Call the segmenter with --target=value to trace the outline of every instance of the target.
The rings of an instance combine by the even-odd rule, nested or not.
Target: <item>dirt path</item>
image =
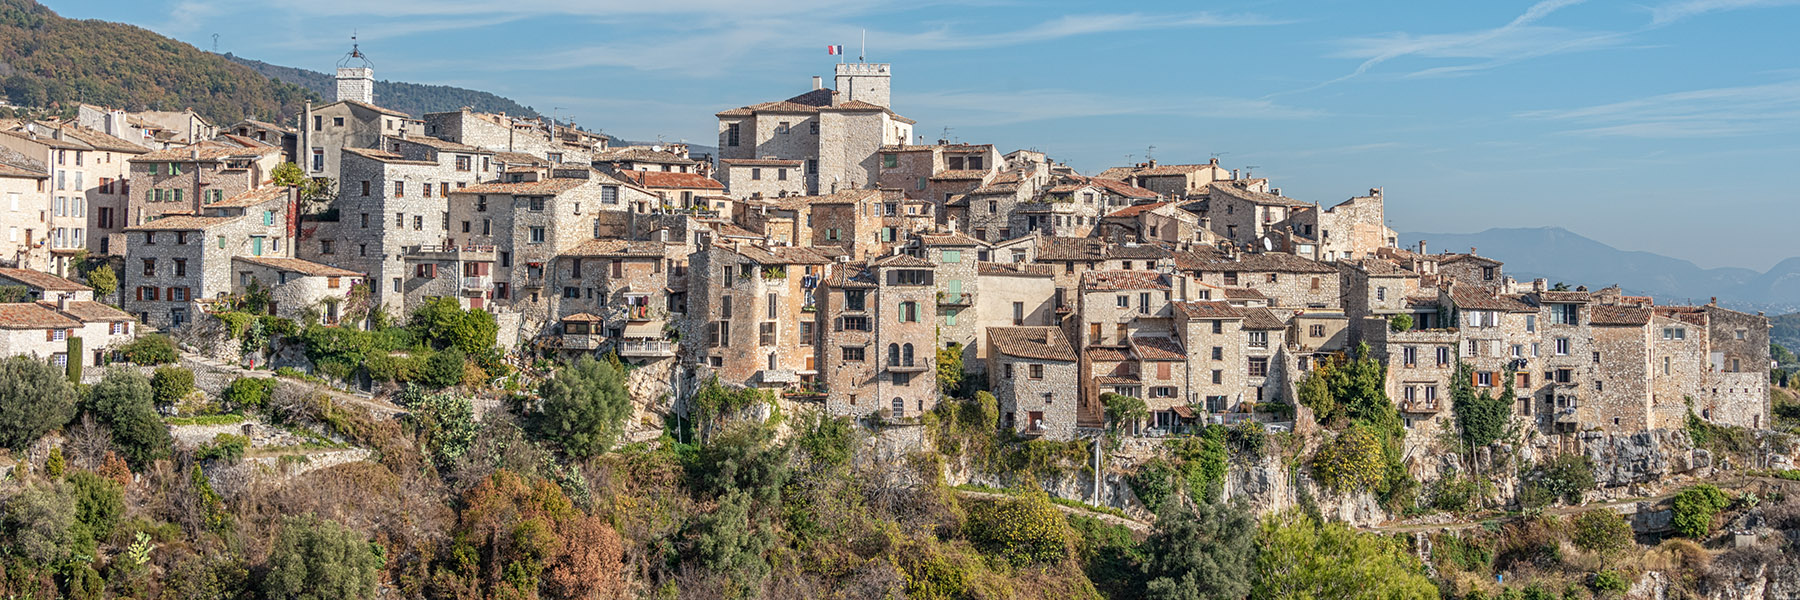
[[[280,378],[282,382],[303,387],[331,398],[335,402],[363,407],[379,417],[390,418],[406,413],[405,409],[385,400],[363,396],[334,388],[330,386],[308,381],[290,378]],[[210,358],[184,350],[180,350],[183,361],[204,366],[215,371],[233,374],[237,377],[273,378],[277,377],[272,371],[245,369],[237,365]]]
[[[1137,533],[1149,533],[1152,524],[1107,513],[1093,511],[1061,504],[1053,504],[1058,510],[1067,514],[1076,515],[1094,518],[1109,524],[1123,526]],[[959,489],[954,489],[955,493],[960,496],[988,499],[1003,499],[1011,497],[1007,494],[1001,493]]]
[[[1502,514],[1481,519],[1443,523],[1408,524],[1402,525],[1388,524],[1372,527],[1359,527],[1365,531],[1391,534],[1412,533],[1426,531],[1453,531],[1477,527],[1489,522],[1500,521],[1516,516],[1515,514]],[[1544,510],[1542,514],[1561,516],[1575,515],[1596,510],[1611,509],[1647,502],[1657,503],[1672,497],[1682,490],[1677,489],[1656,496],[1624,499],[1602,503],[1555,507]],[[1776,478],[1756,476],[1738,476],[1731,479],[1709,482],[1721,488],[1739,488],[1753,482],[1779,482],[1790,485],[1794,482]]]

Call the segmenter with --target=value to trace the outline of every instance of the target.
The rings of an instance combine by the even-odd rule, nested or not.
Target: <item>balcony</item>
[[[1399,403],[1400,412],[1414,414],[1436,414],[1442,410],[1442,405],[1437,399],[1416,399],[1409,401],[1404,400]]]
[[[654,358],[673,357],[675,353],[673,343],[666,340],[648,340],[634,341],[626,340],[619,342],[617,349],[620,357],[643,357]]]
[[[937,303],[939,306],[954,307],[966,307],[972,305],[973,301],[973,294],[969,292],[960,292],[956,293],[942,292],[937,293]]]
[[[466,276],[461,278],[460,289],[464,292],[485,293],[493,288],[493,282],[489,276]]]
[[[491,262],[496,260],[496,248],[492,245],[420,245],[407,248],[407,254],[414,257],[427,260],[441,260]]]
[[[923,364],[918,364],[901,362],[891,363],[886,365],[886,370],[891,372],[906,373],[922,373],[931,369]]]

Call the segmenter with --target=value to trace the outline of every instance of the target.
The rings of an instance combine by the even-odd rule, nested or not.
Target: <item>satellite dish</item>
[[[1272,251],[1272,241],[1268,238],[1264,237],[1262,241],[1265,252],[1269,252]]]

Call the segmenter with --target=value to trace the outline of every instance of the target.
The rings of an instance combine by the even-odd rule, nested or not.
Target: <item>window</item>
[[[423,219],[422,215],[415,215],[413,218],[413,229],[416,231],[422,231],[422,227]]]
[[[471,170],[472,166],[471,156],[459,155],[455,157],[455,169],[458,171],[466,172]]]
[[[866,290],[844,290],[844,310],[849,311],[861,311],[865,310]]]
[[[1670,327],[1663,329],[1662,336],[1664,340],[1685,340],[1685,328]]]
[[[865,348],[852,346],[847,346],[842,348],[842,357],[844,361],[857,362],[863,362],[865,359]]]
[[[1222,384],[1223,376],[1223,370],[1215,370],[1217,369],[1211,371],[1211,383],[1216,385],[1218,384]]]
[[[1552,323],[1562,325],[1579,325],[1578,312],[1578,305],[1572,304],[1552,304]]]
[[[402,181],[395,181],[393,185],[393,197],[398,198],[403,198],[404,196],[405,183]]]
[[[815,335],[814,331],[815,323],[811,321],[803,321],[799,323],[799,343],[803,346],[812,346]]]
[[[1213,334],[1223,334],[1223,320],[1216,319],[1211,321],[1212,329]]]
[[[1450,350],[1448,347],[1440,346],[1436,348],[1436,365],[1441,367],[1450,364]]]
[[[1376,301],[1386,301],[1386,287],[1377,287],[1376,292]]]
[[[892,153],[887,153],[882,155],[882,167],[889,169],[897,168],[897,155]]]
[[[1324,325],[1320,324],[1314,324],[1309,326],[1309,336],[1317,338],[1326,336],[1326,329]]]
[[[1490,371],[1479,371],[1474,374],[1475,379],[1474,384],[1478,387],[1492,387],[1494,384],[1493,378],[1494,373]]]
[[[186,274],[186,259],[180,258],[173,259],[174,271],[174,275],[178,277],[185,276]]]
[[[1249,345],[1253,348],[1268,348],[1268,331],[1253,331],[1249,333]]]
[[[864,316],[846,316],[841,318],[842,330],[849,331],[867,331],[870,329],[868,317]]]
[[[759,324],[759,345],[764,346],[773,346],[776,342],[776,323],[772,322],[763,322]]]
[[[1223,352],[1224,348],[1220,346],[1215,346],[1211,348],[1211,358],[1216,361],[1223,360]]]
[[[909,301],[899,303],[899,315],[898,320],[902,322],[918,322],[919,318],[918,313],[919,312],[918,303]]]
[[[1564,337],[1559,337],[1554,339],[1554,355],[1563,356],[1570,354],[1570,338]]]
[[[720,317],[724,319],[729,319],[733,318],[733,297],[728,295],[721,297]]]
[[[904,400],[896,396],[892,401],[892,418],[897,419],[904,418]]]
[[[1267,376],[1268,370],[1268,358],[1264,357],[1251,357],[1248,363],[1248,374],[1252,377],[1263,377]]]
[[[540,212],[545,210],[545,199],[542,197],[531,197],[529,200],[529,210],[536,212]]]
[[[736,123],[732,123],[727,126],[726,139],[725,145],[733,147],[739,146],[740,142],[740,124]]]
[[[149,277],[155,276],[155,259],[143,259],[143,275]]]
[[[1024,309],[1024,302],[1013,302],[1012,304],[1013,326],[1020,326],[1024,325],[1025,310]]]
[[[940,262],[943,264],[955,264],[961,262],[960,250],[943,250],[940,255]]]
[[[533,226],[529,230],[529,243],[544,243],[546,239],[545,228]]]
[[[1407,367],[1412,367],[1416,365],[1417,359],[1417,348],[1413,346],[1404,346],[1401,351],[1402,357],[1402,364]]]

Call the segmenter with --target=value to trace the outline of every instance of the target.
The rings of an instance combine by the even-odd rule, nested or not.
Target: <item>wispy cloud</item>
[[[1288,106],[1262,99],[1198,96],[1159,98],[1137,94],[1115,95],[1060,89],[1034,89],[1003,92],[970,90],[955,90],[907,94],[899,98],[910,111],[936,114],[932,121],[953,125],[961,124],[1002,125],[1074,118],[1143,115],[1203,118],[1207,115],[1217,115],[1221,118],[1286,120],[1307,119],[1323,116],[1319,111]]]
[[[1585,135],[1646,138],[1728,137],[1789,132],[1800,129],[1800,79],[1760,85],[1704,89],[1672,93],[1625,101],[1571,109],[1529,111],[1516,115],[1528,119],[1569,122],[1576,125],[1569,133]]]
[[[1685,0],[1655,7],[1651,9],[1653,25],[1662,25],[1709,13],[1750,9],[1800,5],[1800,0]]]

